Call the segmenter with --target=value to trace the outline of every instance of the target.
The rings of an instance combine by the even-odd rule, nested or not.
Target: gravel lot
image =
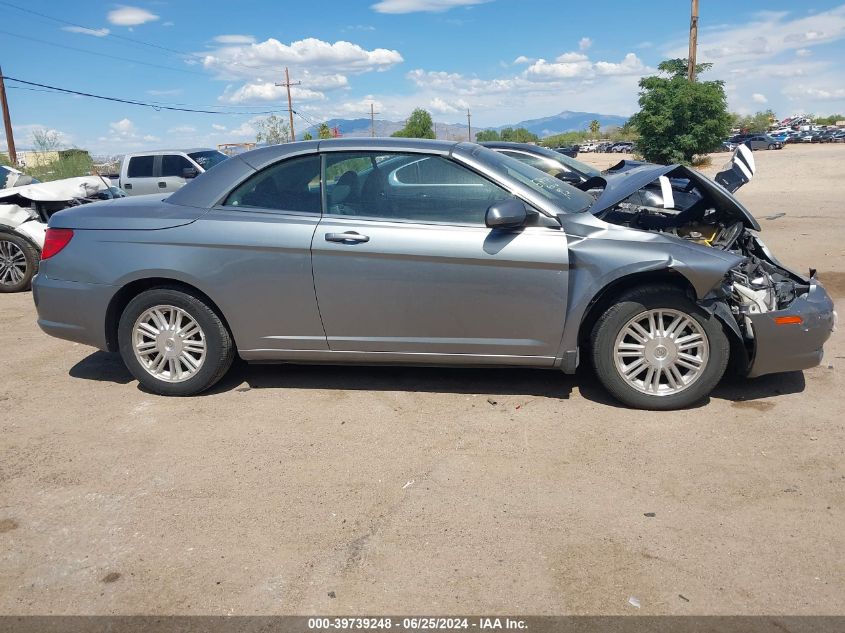
[[[309,614],[313,613],[726,614],[845,614],[845,433],[843,426],[845,339],[835,332],[822,366],[808,371],[721,384],[710,401],[690,411],[662,413],[629,411],[609,400],[587,370],[574,377],[547,371],[239,366],[211,394],[191,399],[165,399],[140,391],[117,357],[46,336],[38,330],[30,293],[0,296],[2,375],[0,396],[0,614]],[[845,144],[756,152],[759,175],[739,196],[761,221],[766,241],[785,262],[802,271],[813,265],[839,302],[845,294]],[[604,168],[618,155],[587,155],[586,159]]]

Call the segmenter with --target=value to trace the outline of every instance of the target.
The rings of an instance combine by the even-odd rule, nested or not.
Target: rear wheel
[[[0,233],[0,293],[10,293],[23,291],[30,288],[31,282],[38,269],[39,254],[34,245],[24,238],[17,235],[6,233]]]
[[[640,409],[669,410],[690,406],[710,393],[724,373],[730,354],[729,343],[716,317],[701,310],[680,290],[672,286],[648,286],[634,289],[621,296],[618,302],[603,314],[592,332],[592,359],[598,377],[611,394],[623,403]]]
[[[234,358],[234,347],[230,334],[220,318],[206,302],[192,295],[172,288],[146,290],[130,301],[121,316],[118,331],[120,353],[127,367],[145,388],[162,395],[187,396],[205,391],[219,381],[229,368]]]

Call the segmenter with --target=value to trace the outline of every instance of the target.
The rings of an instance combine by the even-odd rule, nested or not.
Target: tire
[[[37,248],[25,238],[11,233],[0,232],[0,293],[13,293],[28,290],[31,286],[32,279],[37,272],[40,258],[40,254]]]
[[[672,410],[690,406],[708,395],[724,374],[730,357],[730,345],[718,318],[703,311],[678,288],[670,285],[654,285],[635,288],[626,292],[601,317],[594,327],[591,338],[592,362],[599,380],[615,399],[634,408],[652,410]],[[664,335],[653,338],[639,335],[636,325],[647,324],[656,324],[659,318],[663,326],[654,327],[653,331]],[[674,323],[679,323],[677,332],[666,335]],[[674,342],[684,339],[682,352]],[[627,380],[623,375],[623,370],[630,372]],[[643,315],[654,315],[653,321]],[[624,334],[633,330],[634,336]],[[658,383],[654,388],[654,374]]]
[[[175,288],[158,288],[145,291],[131,300],[121,315],[118,328],[118,344],[123,361],[142,386],[153,393],[171,396],[191,396],[207,390],[219,381],[229,369],[235,356],[235,349],[230,333],[217,313],[202,299]]]
[[[775,149],[775,145],[773,144],[769,144],[768,146],[768,150],[773,150]]]

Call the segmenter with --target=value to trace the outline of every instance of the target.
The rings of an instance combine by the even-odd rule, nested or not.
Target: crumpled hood
[[[713,200],[714,207],[721,212],[742,222],[748,228],[760,231],[760,226],[751,213],[731,194],[722,186],[695,170],[678,164],[664,165],[646,164],[620,173],[605,173],[603,177],[607,183],[604,189],[590,209],[591,214],[598,215],[616,205],[646,186],[663,176],[688,179]]]
[[[95,195],[99,192],[109,189],[108,181],[96,176],[83,176],[64,179],[50,182],[36,183],[7,188],[0,191],[0,201],[18,196],[34,202],[62,202],[72,200],[76,198],[87,198]]]

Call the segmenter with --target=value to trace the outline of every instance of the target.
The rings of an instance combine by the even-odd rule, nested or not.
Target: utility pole
[[[370,113],[371,125],[371,137],[375,137],[375,114],[380,114],[376,112],[374,110],[374,105],[375,104],[371,103]]]
[[[467,114],[468,136],[468,141],[472,143],[472,135],[471,120],[471,116],[469,108],[467,110]]]
[[[696,79],[696,65],[697,43],[698,22],[699,14],[699,0],[692,0],[691,13],[689,44],[688,67],[688,81],[693,83]]]
[[[294,123],[291,94],[290,86],[301,85],[300,81],[293,83],[291,83],[289,75],[288,67],[285,67],[285,83],[275,83],[276,86],[283,86],[287,88],[287,93],[289,116],[291,138],[292,142],[296,140],[294,128]]]
[[[10,163],[13,167],[17,167],[17,157],[12,128],[8,103],[6,93],[2,68],[0,68],[0,106],[2,106],[4,126],[7,142],[7,146]]]

